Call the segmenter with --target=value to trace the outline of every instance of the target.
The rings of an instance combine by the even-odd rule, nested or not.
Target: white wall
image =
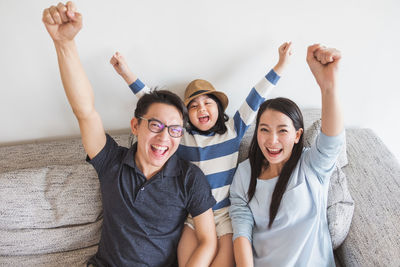
[[[250,89],[277,61],[277,46],[288,39],[294,42],[295,52],[291,65],[275,90],[273,96],[286,96],[294,100],[302,107],[320,107],[320,93],[305,62],[306,45],[318,42],[339,48],[343,52],[341,97],[347,126],[372,128],[400,160],[400,144],[398,140],[400,107],[399,63],[400,34],[400,2],[395,0],[373,1],[353,1],[349,0],[327,1],[313,0],[263,1],[208,0],[198,1],[187,0],[153,1],[111,1],[77,0],[77,5],[84,17],[84,26],[77,39],[78,48],[85,68],[95,90],[96,106],[102,117],[106,129],[119,129],[128,127],[136,101],[121,78],[117,76],[108,61],[114,51],[119,49],[128,59],[131,66],[141,79],[151,86],[164,85],[182,95],[186,84],[193,79],[201,77],[210,80],[218,90],[225,91],[231,100],[228,112],[231,116],[238,107]],[[61,84],[53,45],[41,21],[42,10],[57,1],[0,0],[0,79],[1,83],[0,112],[0,143],[6,143],[48,137],[75,135],[79,133],[78,126],[66,100]]]

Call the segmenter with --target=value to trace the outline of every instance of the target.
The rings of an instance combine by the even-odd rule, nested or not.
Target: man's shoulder
[[[125,147],[119,145],[113,137],[112,137],[108,134],[106,134],[106,142],[104,146],[100,152],[93,158],[91,160],[87,159],[87,161],[93,164],[96,164],[97,162],[101,163],[108,162],[112,161],[113,163],[122,162],[124,159],[126,154],[129,149]]]
[[[106,144],[105,147],[106,148],[109,150],[111,150],[114,155],[115,156],[121,160],[123,160],[125,156],[129,149],[129,148],[119,145],[117,141],[112,137],[108,134],[106,134],[107,138]]]

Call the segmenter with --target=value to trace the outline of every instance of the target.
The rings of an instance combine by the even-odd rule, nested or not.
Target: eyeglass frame
[[[165,128],[169,129],[167,131],[169,135],[173,138],[179,138],[183,136],[185,128],[183,126],[179,125],[167,125],[158,120],[153,118],[152,119],[148,119],[140,116],[137,118],[145,120],[148,122],[148,128],[151,132],[156,133],[161,133]],[[153,121],[155,121],[162,125],[162,127],[160,131],[153,131],[150,127],[150,123]],[[181,134],[180,136],[174,136],[169,132],[174,129],[170,127],[179,127],[182,129]]]

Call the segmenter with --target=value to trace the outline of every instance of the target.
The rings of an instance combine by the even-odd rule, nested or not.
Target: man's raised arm
[[[66,95],[79,124],[83,145],[86,152],[91,159],[98,154],[105,145],[106,139],[101,119],[94,106],[94,97],[92,88],[81,63],[79,57],[75,43],[74,38],[82,27],[82,15],[76,11],[75,5],[71,1],[64,4],[60,3],[56,6],[52,6],[44,10],[42,20],[50,36],[53,40],[56,49],[61,77],[63,85]]]

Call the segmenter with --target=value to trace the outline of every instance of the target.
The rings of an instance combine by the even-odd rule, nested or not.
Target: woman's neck
[[[274,178],[280,175],[283,167],[284,165],[284,163],[280,164],[272,164],[264,165],[261,173],[259,179],[261,179],[265,180]]]

